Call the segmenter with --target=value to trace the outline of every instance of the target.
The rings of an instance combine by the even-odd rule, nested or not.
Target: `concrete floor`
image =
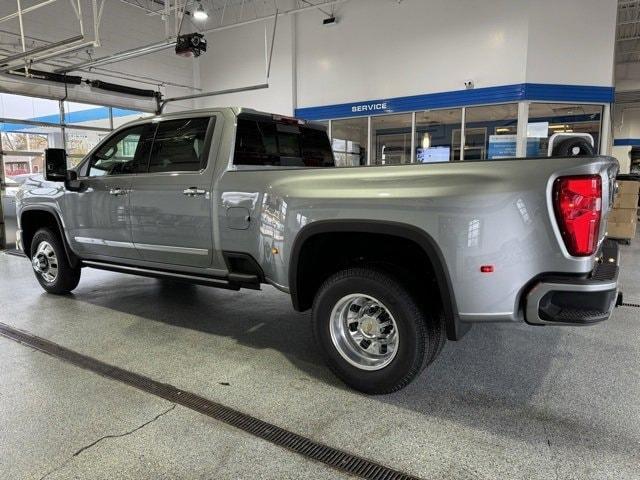
[[[462,341],[448,343],[439,359],[416,382],[397,394],[368,398],[343,387],[320,362],[311,335],[308,315],[293,312],[288,297],[268,287],[261,292],[235,292],[163,283],[155,280],[84,269],[82,282],[72,297],[53,297],[42,292],[25,259],[0,254],[0,321],[116,365],[199,394],[311,438],[427,479],[640,479],[640,309],[618,308],[609,322],[589,328],[539,327],[512,324],[476,325]],[[343,478],[342,474],[187,409],[78,368],[0,337],[0,477],[8,479],[131,478],[314,478]],[[640,302],[640,240],[623,248],[622,280],[627,301]]]

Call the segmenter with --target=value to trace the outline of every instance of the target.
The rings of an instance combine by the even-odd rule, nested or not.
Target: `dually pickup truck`
[[[585,156],[336,168],[330,143],[323,125],[237,108],[223,108],[162,115],[132,122],[111,133],[76,167],[68,171],[64,150],[50,149],[46,152],[46,180],[26,183],[17,195],[18,243],[30,259],[37,279],[47,292],[64,295],[77,287],[83,267],[184,281],[235,290],[269,284],[290,295],[296,311],[312,310],[313,333],[331,370],[351,387],[367,393],[389,393],[403,388],[437,357],[446,340],[459,340],[473,322],[525,322],[531,325],[585,325],[607,320],[618,301],[618,244],[605,239],[607,217],[615,194],[616,160],[608,157]]]

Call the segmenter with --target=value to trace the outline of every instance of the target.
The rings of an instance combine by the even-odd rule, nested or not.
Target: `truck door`
[[[71,240],[81,255],[137,259],[141,258],[133,245],[130,218],[130,202],[131,184],[139,164],[146,163],[156,125],[144,124],[128,128],[116,133],[106,140],[93,154],[86,169],[80,179],[82,187],[79,192],[65,194],[66,221]]]
[[[209,115],[199,117],[188,117],[164,120],[159,122],[146,171],[137,175],[132,186],[131,200],[132,206],[131,214],[133,242],[144,260],[164,264],[208,268],[225,268],[214,254],[213,244],[212,197],[211,193],[213,177],[214,160],[209,161],[209,153],[218,117]]]

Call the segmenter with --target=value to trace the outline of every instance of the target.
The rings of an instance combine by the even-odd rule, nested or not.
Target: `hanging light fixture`
[[[199,1],[198,0],[198,4],[193,14],[193,18],[196,20],[203,21],[208,19],[208,14],[203,7],[201,2]]]

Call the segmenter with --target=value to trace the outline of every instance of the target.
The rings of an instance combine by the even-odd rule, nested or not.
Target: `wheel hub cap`
[[[384,304],[375,298],[364,294],[351,294],[340,299],[333,308],[330,320],[330,330],[332,342],[342,357],[351,364],[363,370],[378,370],[387,366],[395,357],[398,347],[398,335],[396,321]]]
[[[48,242],[42,241],[38,246],[36,251],[32,259],[32,264],[34,271],[50,284],[56,280],[58,272],[58,262],[57,257],[53,248]]]

